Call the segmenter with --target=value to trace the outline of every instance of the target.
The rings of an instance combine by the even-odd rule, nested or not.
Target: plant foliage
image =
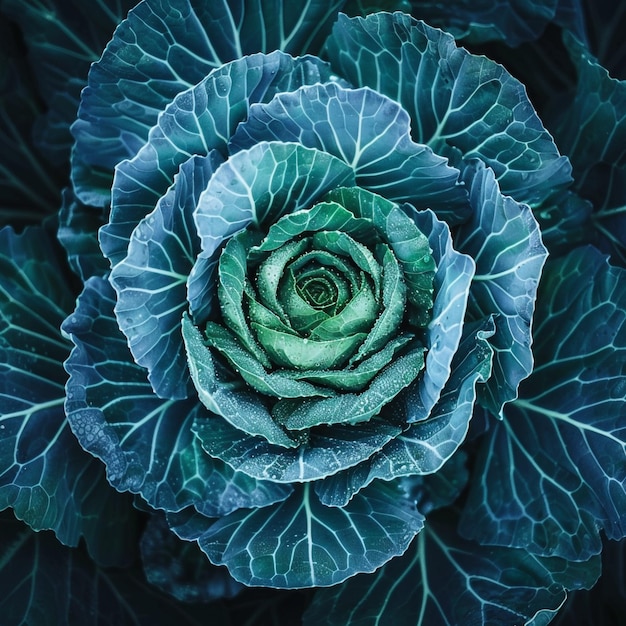
[[[606,620],[623,610],[623,596],[601,578],[601,562],[622,564],[626,519],[626,201],[624,141],[626,125],[626,57],[621,40],[626,11],[574,0],[487,2],[192,0],[94,1],[0,0],[0,476],[2,609],[11,624],[199,624],[213,618],[226,625],[289,624],[375,625],[545,624],[591,613],[595,596],[605,603]]]

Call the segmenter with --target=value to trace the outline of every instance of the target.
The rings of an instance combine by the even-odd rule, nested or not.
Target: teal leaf
[[[479,44],[492,41],[501,41],[511,47],[516,47],[525,42],[534,41],[542,34],[548,24],[555,19],[558,10],[559,0],[500,0],[484,3],[468,3],[463,0],[457,0],[443,4],[430,0],[420,1],[412,14],[432,25],[452,34],[465,44]]]
[[[234,597],[243,589],[242,585],[233,579],[225,568],[219,568],[211,564],[195,542],[181,541],[170,529],[163,515],[153,514],[148,520],[140,541],[141,559],[145,576],[148,582],[179,601],[190,603],[203,603],[213,601],[217,599]]]
[[[104,211],[93,207],[86,206],[76,198],[71,188],[67,187],[63,190],[61,207],[58,214],[58,223],[57,238],[65,250],[68,261],[72,269],[84,282],[92,275],[104,276],[109,271],[109,265],[102,255],[97,238],[98,229],[103,225],[105,220]]]
[[[492,351],[487,340],[494,332],[493,322],[489,319],[486,323],[467,325],[465,333],[452,364],[452,374],[431,414],[427,419],[414,423],[362,463],[339,474],[334,475],[316,483],[315,489],[322,502],[330,506],[343,506],[361,489],[376,479],[391,480],[398,477],[432,474],[439,471],[454,454],[465,439],[477,396],[477,383],[486,381],[491,371]],[[401,418],[403,410],[397,404],[405,402],[404,412],[411,413],[410,395],[389,406],[389,410],[383,409],[383,417],[387,412],[395,419]]]
[[[404,555],[391,561],[374,574],[358,576],[339,586],[317,591],[313,601],[304,616],[304,626],[324,623],[330,626],[396,624],[457,626],[461,624],[518,624],[527,626],[547,623],[532,620],[548,611],[556,612],[565,601],[568,589],[589,588],[594,584],[600,572],[599,558],[581,562],[570,562],[557,557],[539,557],[522,549],[485,546],[462,539],[456,532],[454,511],[445,510],[428,518],[425,527]]]
[[[345,184],[354,184],[352,170],[342,161],[331,155],[292,143],[269,142],[258,144],[251,149],[238,152],[219,167],[200,196],[195,214],[196,225],[202,244],[203,255],[210,257],[225,239],[249,225],[254,227],[269,226],[286,213],[307,208],[332,188]]]
[[[404,552],[412,539],[422,529],[424,518],[396,484],[378,483],[371,486],[343,508],[327,507],[320,503],[308,484],[302,485],[283,503],[258,509],[237,511],[212,523],[198,538],[199,545],[213,563],[227,566],[232,576],[246,585],[281,588],[323,587],[337,584],[358,573],[374,571],[391,558]]]
[[[589,235],[594,230],[591,220],[593,206],[591,202],[583,198],[574,192],[569,191],[558,195],[542,205],[539,210],[535,212],[535,216],[540,226],[542,240],[550,253],[557,255],[565,254],[576,246],[589,241]]]
[[[109,488],[101,464],[84,452],[71,432],[64,410],[66,375],[62,365],[72,345],[61,336],[60,325],[73,304],[74,295],[63,277],[68,268],[59,260],[63,257],[46,230],[32,228],[17,236],[9,227],[0,231],[0,434],[0,509],[12,507],[15,515],[36,530],[52,529],[62,543],[75,546],[83,536],[93,557],[104,564],[121,564],[131,559],[132,533],[112,531],[125,523],[132,532],[132,514],[129,501]]]
[[[173,0],[165,4],[159,0],[144,0],[128,13],[128,18],[120,23],[100,59],[90,70],[88,85],[82,96],[77,120],[71,129],[77,142],[73,157],[91,166],[97,166],[111,174],[117,163],[133,156],[145,141],[159,114],[177,94],[202,81],[211,71],[233,60],[256,53],[280,50],[296,56],[309,51],[319,52],[317,37],[325,31],[342,3],[338,1],[309,0],[297,9],[280,3],[234,3],[222,0],[208,4],[200,0]],[[79,171],[73,170],[73,180],[81,199],[88,204],[89,185],[83,185]],[[120,110],[128,111],[129,115],[118,115]]]
[[[467,467],[468,459],[467,453],[461,449],[454,453],[452,457],[435,473],[419,476],[410,476],[403,479],[402,483],[409,494],[415,493],[418,508],[427,516],[431,511],[450,505],[456,501],[466,487],[469,479],[469,472]],[[410,489],[413,482],[416,488]]]
[[[285,448],[294,448],[298,443],[278,424],[273,419],[263,399],[241,381],[232,381],[227,379],[227,375],[222,372],[212,353],[206,345],[199,330],[195,327],[189,317],[184,316],[182,326],[182,330],[191,376],[200,400],[210,411],[224,418],[228,423],[248,436],[259,436],[271,444]]]
[[[305,482],[326,477],[358,464],[368,458],[401,432],[400,428],[375,417],[368,422],[352,426],[340,425],[321,427],[310,432],[307,440],[297,448],[286,448],[270,444],[264,438],[247,435],[220,418],[200,418],[195,421],[193,428],[203,447],[210,455],[221,459],[237,470],[263,481],[268,480],[280,483]]]
[[[496,332],[491,341],[494,351],[493,373],[481,394],[483,404],[495,415],[501,417],[503,404],[516,398],[519,383],[530,374],[533,368],[531,325],[540,275],[547,256],[547,251],[542,242],[539,226],[529,207],[501,194],[492,171],[479,162],[473,162],[465,171],[463,177],[469,191],[472,216],[468,222],[460,226],[455,237],[455,244],[459,250],[471,256],[476,264],[476,272],[473,278],[468,314],[471,319],[481,319],[495,314]]]
[[[503,193],[534,206],[571,181],[569,161],[560,155],[551,137],[546,131],[527,97],[524,86],[499,65],[483,56],[476,56],[457,46],[452,36],[401,13],[377,13],[364,18],[349,19],[341,14],[326,45],[332,67],[356,86],[367,86],[398,101],[411,116],[413,140],[429,145],[435,153],[452,157],[476,158],[484,162],[494,170]]]
[[[520,547],[534,553],[584,561],[601,550],[600,529],[611,539],[622,538],[626,533],[624,512],[626,505],[626,432],[623,419],[625,407],[626,293],[623,288],[624,270],[608,265],[605,258],[593,248],[579,248],[564,257],[549,262],[541,284],[534,329],[536,365],[530,377],[521,385],[518,399],[505,407],[504,419],[484,440],[476,473],[462,521],[462,533],[483,542]]]
[[[555,626],[567,626],[574,623],[589,623],[610,624],[625,614],[626,610],[626,586],[624,582],[626,558],[626,541],[622,540],[618,542],[610,541],[604,541],[602,551],[602,574],[595,586],[589,590],[582,590],[570,595],[568,601],[551,624]]]
[[[583,44],[568,34],[564,39],[578,74],[576,89],[570,105],[559,113],[552,125],[558,146],[569,156],[573,166],[574,182],[573,188],[584,198],[591,201],[594,206],[592,218],[597,244],[602,250],[615,255],[622,263],[626,262],[626,171],[626,152],[624,147],[626,140],[626,81],[613,78]]]
[[[140,220],[153,210],[158,200],[167,190],[180,165],[192,155],[207,155],[213,148],[227,156],[227,144],[237,125],[246,118],[251,103],[270,99],[275,93],[329,78],[330,67],[314,57],[293,58],[278,51],[267,54],[255,54],[218,67],[192,87],[177,95],[154,120],[154,126],[146,137],[146,142],[132,159],[119,163],[112,186],[110,224],[104,229],[101,236],[103,251],[113,265],[123,258],[132,230]]]
[[[43,112],[43,107],[23,51],[23,43],[11,22],[4,17],[0,21],[0,144],[2,148],[2,159],[0,163],[0,227],[8,224],[21,228],[28,224],[38,223],[47,216],[57,212],[60,201],[60,191],[65,179],[63,170],[47,161],[44,154],[38,151],[33,136],[34,127]]]
[[[87,5],[77,0],[63,1],[55,0],[2,0],[2,12],[18,23],[29,51],[29,60],[37,82],[37,88],[46,105],[46,114],[38,121],[37,142],[49,160],[66,163],[69,158],[72,139],[69,128],[75,118],[81,89],[85,86],[90,65],[98,60],[102,51],[118,23],[123,20],[129,10],[136,4],[136,0],[117,0],[113,2],[102,0],[95,0]]]
[[[287,496],[289,489],[253,480],[243,474],[234,473],[228,466],[207,456],[191,432],[191,425],[195,417],[205,415],[204,408],[195,400],[163,400],[156,397],[147,379],[145,370],[134,362],[125,340],[118,328],[113,314],[114,294],[110,284],[97,276],[87,281],[75,311],[64,323],[63,328],[75,345],[66,363],[68,374],[66,410],[72,429],[85,449],[105,463],[109,482],[118,490],[139,494],[154,508],[176,510],[193,505],[206,515],[220,515],[240,506],[260,506]]]
[[[451,372],[451,363],[461,340],[471,281],[475,271],[475,264],[471,257],[456,251],[453,246],[450,230],[446,223],[439,221],[430,210],[418,212],[411,209],[410,215],[421,232],[427,235],[437,269],[434,278],[434,301],[432,311],[432,318],[425,332],[425,345],[427,349],[424,374],[412,388],[406,398],[407,422],[416,422],[428,417],[438,400]]]
[[[231,151],[248,148],[262,141],[296,142],[308,147],[324,151],[345,161],[354,171],[358,186],[396,201],[411,201],[418,206],[449,210],[454,206],[462,207],[466,197],[458,182],[458,171],[448,165],[445,159],[433,153],[430,148],[414,143],[410,137],[411,121],[408,114],[398,103],[370,89],[346,89],[333,82],[303,87],[288,93],[279,93],[269,103],[252,105],[247,120],[240,124],[231,141]]]
[[[119,327],[128,339],[128,344],[136,362],[148,369],[148,377],[157,395],[162,398],[185,399],[192,388],[180,328],[181,317],[188,307],[186,297],[188,276],[200,251],[200,243],[196,235],[193,214],[199,196],[222,159],[218,152],[212,152],[206,157],[193,157],[182,165],[168,193],[159,200],[155,209],[138,224],[131,237],[127,256],[112,269],[110,280],[117,293],[115,312]]]
[[[36,624],[40,626],[56,626],[60,624],[77,624],[106,626],[135,625],[147,622],[156,624],[165,623],[183,626],[200,626],[205,623],[207,611],[221,623],[227,624],[227,612],[218,604],[193,606],[176,600],[149,584],[138,565],[123,569],[98,567],[82,550],[66,548],[46,532],[35,533],[4,514],[0,519],[0,552],[3,556],[0,566],[0,587],[4,591],[0,600],[0,611],[7,624]],[[112,533],[120,530],[118,526]]]

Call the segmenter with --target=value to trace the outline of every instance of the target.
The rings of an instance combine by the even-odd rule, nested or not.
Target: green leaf
[[[400,428],[385,421],[373,418],[368,422],[351,426],[341,425],[321,427],[313,430],[308,434],[308,439],[297,448],[286,448],[271,444],[261,437],[253,437],[244,433],[220,418],[198,418],[192,427],[203,447],[210,455],[223,460],[239,472],[243,472],[262,481],[268,480],[280,483],[306,482],[326,477],[358,464],[371,456],[401,432]]]
[[[358,351],[351,359],[350,364],[362,362],[366,358],[373,356],[399,334],[402,322],[407,308],[406,285],[405,275],[401,270],[399,261],[386,245],[378,248],[384,250],[383,259],[382,304],[382,309],[377,316],[366,339],[360,346]]]
[[[180,328],[181,315],[188,309],[186,296],[188,276],[200,251],[193,220],[193,213],[198,198],[213,173],[222,160],[220,154],[212,151],[208,157],[193,157],[183,164],[167,194],[160,199],[154,211],[144,218],[133,231],[126,256],[111,272],[110,281],[117,293],[115,312],[119,327],[128,339],[128,344],[135,361],[148,370],[148,377],[156,394],[161,398],[178,399],[186,398],[192,390]]]
[[[418,325],[427,325],[430,320],[428,313],[432,307],[433,285],[433,275],[437,265],[431,254],[431,249],[427,237],[411,216],[407,217],[406,212],[393,202],[358,187],[332,189],[324,199],[337,202],[359,217],[370,220],[380,235],[390,246],[402,267],[404,280],[406,284],[409,303],[414,306],[410,315]],[[386,321],[382,320],[378,323],[382,326],[388,325]]]
[[[569,184],[571,168],[567,159],[560,156],[551,137],[544,128],[527,97],[524,86],[499,65],[483,56],[475,56],[456,46],[453,37],[401,13],[379,13],[363,18],[349,19],[341,14],[326,45],[332,67],[356,86],[367,86],[398,101],[411,116],[413,140],[429,145],[437,154],[460,158],[478,158],[494,170],[503,193],[513,196],[517,201],[536,205],[557,190]]]
[[[529,207],[501,194],[492,171],[476,161],[465,170],[463,178],[467,185],[473,210],[470,220],[459,227],[455,239],[456,248],[472,257],[476,264],[476,272],[473,278],[468,314],[471,319],[483,319],[491,315],[495,316],[496,332],[491,341],[494,351],[493,373],[481,393],[482,403],[495,415],[501,417],[504,404],[516,398],[519,383],[530,374],[533,368],[531,325],[540,275],[547,256],[547,251],[542,242],[539,226]]]
[[[319,384],[343,391],[353,392],[362,390],[374,377],[393,361],[397,354],[413,339],[412,335],[405,334],[394,338],[373,355],[362,360],[354,367],[350,366],[339,370],[321,370],[313,369],[305,371],[285,370],[283,374],[297,380],[304,380]]]
[[[73,304],[74,295],[64,278],[67,268],[60,260],[62,255],[47,232],[37,228],[28,229],[18,236],[9,227],[0,231],[0,510],[11,507],[17,517],[36,530],[53,529],[60,542],[75,546],[83,536],[93,558],[104,564],[123,564],[132,558],[133,520],[130,501],[116,493],[107,484],[101,464],[82,450],[71,431],[64,412],[66,374],[62,364],[72,345],[61,336],[60,325]],[[119,530],[125,523],[130,533]]]
[[[438,401],[428,418],[412,424],[378,451],[358,465],[315,484],[315,489],[322,502],[330,506],[343,506],[361,489],[376,479],[391,480],[398,477],[431,474],[437,472],[453,455],[464,440],[467,433],[477,396],[477,383],[487,380],[491,371],[492,351],[487,340],[494,332],[493,321],[489,320],[482,324],[468,324],[452,364],[452,373]],[[388,413],[394,420],[399,420],[412,411],[410,393],[382,410],[384,417]]]
[[[4,589],[0,602],[0,611],[9,624],[36,624],[40,626],[56,626],[60,624],[78,624],[106,626],[134,625],[145,623],[169,623],[184,626],[200,626],[205,623],[207,610],[223,624],[229,624],[226,611],[218,604],[193,606],[179,602],[159,591],[149,584],[138,566],[127,569],[105,569],[97,566],[81,550],[65,548],[46,532],[35,533],[3,515],[0,519],[0,552],[3,556],[0,566],[0,588]],[[119,526],[111,533],[120,531]]]
[[[590,588],[601,571],[598,557],[584,562],[569,562],[556,557],[546,558],[538,557],[522,549],[502,548],[481,545],[462,539],[455,531],[455,515],[453,511],[445,510],[428,519],[423,530],[404,555],[394,559],[372,575],[357,576],[342,585],[317,592],[304,618],[304,626],[324,623],[330,626],[396,624],[457,626],[461,624],[540,624],[532,621],[538,614],[557,610],[565,601],[568,589]]]
[[[326,340],[321,340],[302,338],[289,333],[278,331],[252,322],[251,325],[258,337],[261,344],[271,356],[273,363],[278,366],[297,368],[303,370],[341,367],[357,349],[366,337],[365,333],[355,333],[349,336]]]
[[[463,189],[457,184],[458,171],[448,165],[445,159],[433,153],[430,148],[414,143],[410,137],[410,119],[408,114],[398,103],[370,89],[346,89],[333,82],[302,87],[288,93],[279,93],[269,103],[251,105],[248,119],[239,125],[231,141],[232,150],[247,149],[262,141],[294,142],[329,153],[341,159],[353,169],[359,187],[378,193],[391,200],[412,202],[416,205],[448,210],[455,206],[462,207],[465,201]]]
[[[347,209],[339,202],[322,201],[307,210],[302,210],[289,213],[280,218],[277,222],[271,225],[264,240],[257,246],[252,247],[247,257],[254,262],[260,260],[264,254],[280,248],[289,241],[296,238],[305,233],[330,230],[343,232],[351,236],[356,240],[369,245],[376,242],[376,238],[372,231],[372,220],[356,217],[352,211]]]
[[[258,360],[261,366],[269,368],[270,362],[266,353],[250,330],[249,320],[244,311],[244,295],[249,287],[247,275],[247,252],[255,235],[249,231],[244,230],[229,239],[219,255],[218,283],[217,288],[220,308],[225,325],[237,336],[242,346]],[[250,307],[250,318],[254,319],[254,309]]]
[[[334,395],[332,390],[322,388],[305,381],[300,381],[288,376],[285,370],[268,371],[253,355],[242,347],[240,342],[226,329],[216,324],[209,322],[205,329],[205,345],[217,349],[237,373],[251,386],[261,393],[281,398],[313,396],[325,396]]]
[[[275,423],[264,401],[258,394],[246,387],[242,380],[228,380],[227,376],[220,369],[211,352],[205,343],[200,332],[188,317],[183,316],[182,330],[191,376],[200,400],[209,410],[218,415],[247,436],[260,436],[271,444],[285,448],[292,448],[298,445],[297,441],[290,437],[281,426]]]
[[[197,400],[174,401],[158,399],[147,379],[145,370],[135,363],[113,315],[114,295],[109,283],[96,276],[87,281],[75,311],[64,323],[63,328],[75,345],[65,364],[69,374],[66,409],[69,421],[82,446],[105,463],[109,482],[118,490],[139,494],[154,508],[174,511],[192,505],[207,515],[220,515],[239,506],[262,506],[272,501],[286,497],[290,489],[253,480],[243,474],[234,473],[228,466],[207,456],[191,432],[191,425],[195,417],[206,415],[204,408]]]
[[[360,572],[372,572],[393,557],[404,552],[412,539],[423,527],[423,517],[395,484],[377,483],[360,494],[345,508],[329,507],[322,505],[308,485],[300,486],[284,503],[253,510],[241,510],[221,518],[208,526],[198,537],[199,545],[213,563],[227,566],[232,576],[247,585],[282,588],[322,587],[337,584]]]
[[[414,382],[424,366],[423,348],[419,347],[397,357],[375,377],[366,389],[357,393],[342,393],[331,398],[293,399],[279,400],[272,409],[272,414],[275,420],[291,430],[302,430],[322,425],[347,424],[353,425],[366,422],[383,411],[385,406],[390,402],[404,389]]]
[[[102,248],[114,266],[125,254],[125,249],[132,230],[140,220],[153,210],[158,200],[167,190],[180,165],[192,155],[207,155],[213,148],[227,156],[227,144],[237,125],[246,118],[251,103],[270,99],[275,93],[296,88],[303,84],[327,79],[330,74],[330,66],[313,57],[293,58],[283,53],[276,51],[269,54],[256,54],[239,59],[215,69],[196,84],[162,105],[163,111],[157,118],[155,113],[154,126],[146,136],[146,142],[132,159],[119,163],[111,192],[111,210],[110,223],[102,232]],[[97,146],[86,144],[85,148],[95,153],[103,147],[99,142]],[[81,143],[79,138],[76,153],[80,154]],[[97,129],[104,127],[99,120]],[[112,186],[109,180],[107,189]]]
[[[626,533],[624,512],[626,505],[626,432],[623,418],[625,409],[626,293],[623,288],[625,271],[608,265],[605,258],[593,248],[579,248],[562,258],[549,262],[540,287],[534,330],[536,364],[532,374],[521,386],[519,398],[506,407],[504,418],[485,438],[472,487],[462,522],[462,533],[479,541],[519,547],[537,554],[584,560],[601,550],[599,528],[611,539],[622,538]]]

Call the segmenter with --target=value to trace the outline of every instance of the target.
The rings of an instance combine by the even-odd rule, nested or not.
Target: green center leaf
[[[249,436],[265,438],[270,444],[310,445],[318,429],[333,424],[367,423],[417,379],[424,367],[425,326],[432,315],[435,264],[427,237],[419,229],[413,219],[398,205],[372,193],[355,188],[339,188],[308,208],[285,213],[264,232],[263,224],[252,224],[230,238],[220,254],[218,295],[224,328],[216,319],[204,327],[204,350],[199,347],[190,355],[198,370],[214,368],[230,391],[250,385],[259,395],[225,408],[215,385],[202,384],[199,392],[211,410],[223,416],[251,410],[251,402],[269,427],[264,433],[253,432],[240,420],[231,423]],[[301,431],[288,442],[273,437],[283,429]],[[271,419],[277,427],[269,429]]]

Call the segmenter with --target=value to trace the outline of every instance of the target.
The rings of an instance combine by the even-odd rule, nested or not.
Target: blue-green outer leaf
[[[352,467],[369,458],[401,432],[400,428],[385,421],[374,418],[368,422],[353,426],[339,425],[320,427],[310,432],[308,441],[296,448],[286,448],[271,444],[265,439],[248,435],[221,419],[215,418],[210,419],[202,418],[195,421],[193,428],[203,447],[210,455],[222,459],[235,469],[258,479],[275,481],[281,483],[307,482],[320,479]]]
[[[623,418],[626,405],[626,294],[623,288],[626,277],[625,270],[609,266],[605,258],[593,248],[579,248],[568,255],[549,263],[540,290],[534,331],[536,365],[532,374],[521,386],[518,400],[505,407],[504,421],[486,436],[476,473],[462,522],[462,533],[484,542],[520,547],[538,554],[559,556],[574,560],[585,559],[601,550],[600,529],[612,540],[626,535],[626,429]]]
[[[430,27],[406,14],[375,13],[365,18],[350,18],[340,15],[326,46],[332,66],[355,86],[367,86],[400,102],[410,115],[414,140],[429,145],[435,153],[453,157],[454,162],[460,157],[480,159],[493,169],[503,192],[519,201],[535,205],[571,181],[569,161],[561,157],[551,137],[544,128],[527,97],[524,86],[499,65],[485,57],[472,55],[456,45],[451,35]]]
[[[318,50],[317,38],[324,31],[344,1],[307,0],[304,6],[275,3],[220,0],[208,3],[201,0],[144,0],[129,12],[128,18],[119,25],[99,61],[92,66],[87,87],[83,94],[77,122],[71,127],[77,143],[73,155],[73,181],[80,199],[85,203],[106,202],[106,188],[92,188],[92,180],[83,178],[86,166],[95,166],[110,176],[115,166],[124,159],[132,157],[145,141],[159,114],[177,94],[198,83],[213,69],[249,54],[279,50],[295,55]]]
[[[178,94],[159,115],[149,133],[146,142],[133,158],[117,164],[111,192],[111,208],[110,223],[101,232],[101,244],[104,252],[114,266],[125,255],[130,235],[137,222],[153,210],[158,200],[167,190],[180,165],[192,155],[207,155],[213,148],[227,157],[227,144],[237,125],[246,119],[250,105],[255,102],[269,100],[277,92],[288,91],[301,85],[329,79],[330,67],[315,57],[294,58],[284,53],[276,51],[269,54],[254,54],[234,61],[217,68],[192,87]]]
[[[207,515],[219,515],[241,506],[260,506],[287,496],[290,488],[260,483],[243,474],[236,474],[226,465],[208,457],[201,449],[191,430],[193,419],[206,413],[197,400],[172,401],[157,399],[147,379],[145,370],[133,361],[124,337],[118,329],[113,313],[114,293],[109,283],[97,276],[87,281],[74,313],[65,321],[63,328],[75,345],[66,363],[68,374],[66,411],[72,428],[84,448],[106,464],[108,481],[118,490],[140,494],[152,507],[175,511],[193,505]]]
[[[569,33],[565,37],[565,42],[578,74],[578,80],[572,103],[551,122],[559,146],[571,159],[574,176],[574,187],[580,195],[593,202],[592,226],[595,230],[597,244],[602,250],[616,255],[623,265],[626,260],[626,183],[625,150],[626,134],[626,81],[615,78],[608,72],[580,41]]]
[[[2,43],[0,50],[0,142],[2,146],[2,164],[0,168],[0,226],[11,224],[17,228],[29,223],[37,222],[58,210],[60,188],[64,183],[64,173],[47,160],[37,149],[32,130],[42,112],[43,106],[30,74],[31,70],[24,56],[23,43],[15,26],[8,18],[0,22],[0,36]]]
[[[478,44],[490,41],[503,41],[508,46],[515,47],[525,42],[536,40],[543,32],[548,24],[555,18],[559,4],[558,0],[501,0],[469,3],[464,0],[449,2],[445,4],[428,0],[418,0],[413,14],[428,23],[454,35],[457,40],[461,40],[465,43]]]
[[[475,271],[475,264],[471,257],[454,250],[450,230],[446,223],[439,221],[432,211],[416,211],[410,207],[404,206],[421,231],[427,236],[437,268],[434,279],[435,290],[432,317],[425,334],[425,343],[427,350],[424,375],[411,389],[406,399],[407,421],[416,422],[427,418],[438,400],[451,372],[451,364],[461,340],[471,281]]]
[[[434,154],[430,148],[414,143],[410,137],[410,119],[408,114],[398,103],[370,89],[346,89],[335,83],[302,87],[292,92],[278,94],[269,103],[252,105],[247,120],[239,125],[231,141],[231,150],[249,148],[262,141],[297,142],[307,147],[319,149],[343,160],[353,168],[358,186],[379,194],[390,200],[411,201],[421,207],[428,206],[435,209],[463,208],[466,198],[463,189],[457,183],[459,171],[449,166],[444,158]]]
[[[140,541],[141,560],[146,578],[150,584],[164,592],[166,597],[173,596],[178,600],[189,603],[201,603],[234,597],[243,590],[243,586],[232,578],[226,569],[214,566],[201,551],[195,542],[181,541],[170,529],[163,514],[153,514],[148,520]]]
[[[481,393],[482,402],[494,415],[499,416],[505,403],[516,398],[519,383],[531,373],[533,367],[531,327],[538,283],[548,253],[542,242],[539,226],[529,207],[501,194],[493,172],[479,162],[474,162],[465,169],[463,178],[468,187],[473,211],[470,220],[459,227],[454,241],[458,249],[472,257],[476,264],[476,273],[473,278],[468,315],[474,320],[495,314],[496,332],[491,341],[494,351],[493,374]]]
[[[180,329],[181,316],[188,308],[186,295],[188,276],[200,251],[200,243],[195,230],[193,215],[197,200],[215,170],[222,160],[220,154],[212,151],[208,157],[193,157],[183,164],[168,193],[160,199],[155,210],[143,219],[133,231],[127,255],[111,272],[110,280],[117,293],[115,312],[119,327],[128,339],[129,347],[137,363],[147,368],[149,379],[157,395],[162,398],[179,399],[187,397],[191,389],[186,357]]]
[[[57,626],[61,624],[97,624],[101,626],[133,626],[145,623],[164,623],[182,626],[201,626],[206,623],[207,608],[212,616],[225,624],[227,612],[215,604],[211,606],[183,604],[148,583],[138,565],[128,568],[106,568],[97,566],[82,550],[66,548],[46,532],[35,533],[4,514],[0,519],[0,586],[4,590],[0,599],[0,611],[6,624],[29,624],[40,626]],[[110,533],[120,535],[119,523]],[[133,535],[133,546],[137,539]]]
[[[18,23],[28,49],[31,68],[35,75],[40,97],[46,102],[46,110],[38,121],[36,129],[36,143],[50,161],[56,163],[66,163],[70,155],[72,140],[69,127],[75,119],[79,103],[81,89],[85,86],[90,65],[97,60],[118,23],[135,4],[135,0],[95,0],[87,5],[77,0],[62,2],[55,0],[2,0],[2,12]]]
[[[453,511],[446,510],[429,518],[424,529],[403,556],[392,560],[372,576],[358,576],[337,587],[318,591],[304,618],[304,626],[323,623],[335,626],[350,624],[369,626],[408,624],[416,626],[470,626],[516,624],[530,625],[538,613],[547,610],[555,611],[564,603],[568,589],[591,588],[600,573],[599,557],[586,562],[569,562],[563,559],[537,557],[522,549],[482,546],[459,537],[454,526],[456,516]]]
[[[227,566],[233,578],[251,586],[287,588],[322,587],[337,584],[360,572],[372,572],[393,557],[404,552],[415,535],[422,529],[424,518],[396,484],[375,483],[361,493],[345,508],[323,506],[308,485],[301,486],[284,502],[271,506],[253,510],[241,510],[221,518],[206,528],[198,538],[199,545],[213,563]]]
[[[58,223],[57,238],[66,251],[68,261],[73,271],[80,277],[83,282],[93,275],[105,276],[110,266],[102,255],[98,242],[97,235],[98,230],[105,222],[104,211],[85,205],[76,199],[70,186],[62,191],[62,205],[58,214]]]
[[[83,535],[93,557],[104,564],[121,564],[132,558],[129,548],[130,536],[124,532],[113,533],[112,528],[127,523],[132,530],[132,518],[129,514],[130,502],[111,490],[105,479],[102,465],[81,449],[71,431],[64,412],[66,374],[62,365],[72,346],[61,334],[60,325],[73,304],[73,293],[63,278],[68,268],[60,262],[59,250],[54,247],[49,233],[42,229],[28,229],[18,236],[8,226],[0,231],[0,510],[11,506],[16,516],[36,530],[52,529],[61,542],[75,547]]]

